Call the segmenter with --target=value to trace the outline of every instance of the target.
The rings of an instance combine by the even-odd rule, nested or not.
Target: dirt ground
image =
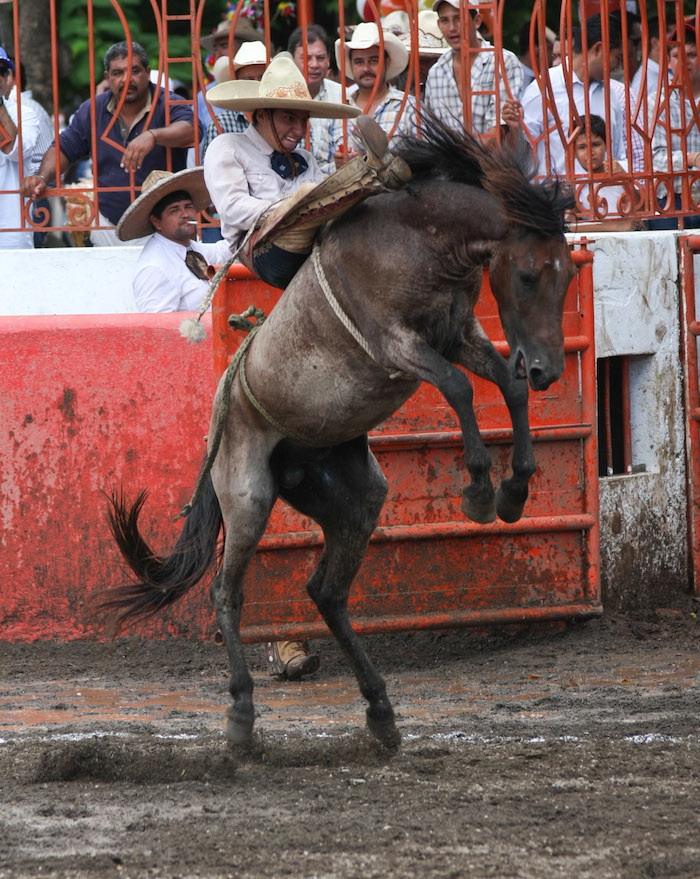
[[[398,715],[404,743],[395,755],[376,747],[364,730],[364,705],[334,643],[316,642],[324,663],[313,681],[284,685],[267,677],[259,644],[247,648],[255,675],[258,718],[255,748],[248,754],[231,753],[223,735],[223,712],[227,704],[225,656],[217,646],[179,639],[157,643],[128,638],[108,644],[0,644],[0,877],[318,877],[322,879],[395,879],[407,877],[567,877],[700,877],[700,658],[697,607],[689,601],[641,619],[607,617],[553,631],[419,633],[368,638],[368,647],[386,678]]]

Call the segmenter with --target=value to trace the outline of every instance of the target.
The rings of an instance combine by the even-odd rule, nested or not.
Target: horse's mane
[[[535,170],[531,151],[522,138],[522,147],[516,151],[506,147],[493,145],[488,148],[461,127],[457,129],[450,128],[434,115],[424,110],[421,117],[421,137],[404,136],[394,151],[405,160],[411,169],[414,180],[442,179],[465,184],[486,190],[500,201],[509,222],[538,232],[547,237],[557,237],[565,231],[565,213],[576,206],[573,191],[556,177],[537,183],[533,182]]]

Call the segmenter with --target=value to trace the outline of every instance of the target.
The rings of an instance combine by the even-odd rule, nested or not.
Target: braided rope
[[[318,281],[325,296],[332,309],[343,325],[373,361],[379,365],[367,341],[360,331],[345,312],[333,293],[320,261],[319,247],[316,243],[312,251],[311,258]],[[389,379],[406,378],[410,377],[400,370],[382,367],[389,375]]]
[[[264,407],[257,399],[254,395],[248,383],[245,368],[245,356],[240,363],[240,378],[242,386],[250,402],[256,409],[270,424],[273,427],[284,436],[298,443],[304,444],[308,441],[300,437],[281,425]]]

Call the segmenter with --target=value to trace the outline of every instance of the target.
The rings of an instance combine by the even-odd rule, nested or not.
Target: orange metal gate
[[[700,252],[700,235],[690,235],[680,238],[680,256],[682,287],[682,303],[683,315],[681,320],[682,352],[684,363],[684,401],[686,432],[686,459],[688,514],[689,556],[690,575],[695,594],[700,594],[700,579],[696,569],[700,561],[700,393],[698,369],[698,337],[700,333],[700,323],[697,318],[697,305],[694,274],[694,255]]]
[[[350,598],[350,616],[357,631],[372,632],[592,616],[600,613],[595,363],[591,252],[573,251],[578,272],[568,292],[564,316],[566,367],[561,380],[544,392],[531,394],[530,415],[538,469],[533,479],[525,516],[517,523],[480,525],[467,521],[460,510],[461,490],[469,478],[463,460],[462,438],[454,413],[437,391],[426,383],[396,414],[370,434],[370,445],[389,481],[389,494]],[[247,642],[277,637],[326,635],[327,629],[305,591],[305,583],[317,561],[323,537],[317,526],[278,500],[249,574],[242,628]],[[255,279],[243,267],[235,266],[219,289],[213,305],[214,353],[217,372],[221,373],[244,336],[227,328],[228,314],[243,312],[252,303],[269,313],[282,292]],[[484,438],[494,460],[494,483],[508,471],[513,436],[507,410],[496,386],[473,376],[476,411]],[[477,312],[485,330],[504,354],[508,351],[486,277]]]

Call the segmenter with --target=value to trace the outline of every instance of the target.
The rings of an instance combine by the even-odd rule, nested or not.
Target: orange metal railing
[[[620,15],[621,0],[565,0],[559,5],[533,0],[529,34],[529,60],[534,76],[535,100],[530,100],[531,109],[542,122],[542,131],[522,130],[540,159],[539,172],[544,175],[554,170],[574,182],[583,219],[628,222],[695,215],[700,187],[700,111],[696,100],[693,50],[700,50],[700,30],[687,29],[682,0],[657,0],[658,37],[654,37],[653,5],[639,3],[639,18],[618,17],[622,49],[619,53],[611,14]],[[185,70],[193,85],[188,97],[165,95],[166,113],[176,104],[190,104],[195,123],[208,123],[208,118],[201,119],[196,100],[210,78],[199,40],[211,32],[211,21],[222,14],[222,4],[213,0],[151,0],[154,32],[160,49],[150,64],[158,71],[157,88],[175,71]],[[470,42],[470,4],[463,0],[461,24],[463,62],[454,83],[461,93],[462,121],[471,130],[474,100],[492,100],[498,120],[506,100],[520,100],[523,96],[507,78],[506,50],[517,50],[511,37],[504,36],[504,0],[479,3],[489,44]],[[29,204],[22,204],[20,229],[54,229],[89,230],[96,225],[95,201],[101,191],[92,179],[78,192],[79,210],[74,206],[76,194],[61,184],[48,193],[70,201],[66,215],[52,218],[46,210],[33,216]],[[580,118],[597,108],[609,121],[616,118],[621,107],[621,134],[611,121],[604,136],[608,156],[628,163],[592,173],[576,162],[574,144],[581,131]],[[405,0],[405,38],[412,48],[405,78],[405,93],[414,93],[418,128],[426,108],[421,99],[421,69],[419,53],[419,0]],[[63,99],[59,82],[59,25],[56,0],[50,0],[46,50],[51,55],[52,85],[49,112],[57,135]],[[85,0],[85,30],[89,46],[91,85],[85,98],[93,101],[101,72],[96,44],[94,0]],[[6,48],[21,71],[23,55],[40,49],[19,45],[19,0],[11,0],[13,34],[1,34]],[[561,46],[561,69],[551,68],[546,24],[557,23]],[[273,47],[271,21],[273,6],[268,0],[257,0],[264,14],[261,33],[271,57],[279,47]],[[112,0],[112,13],[126,40],[140,36],[117,0]],[[188,51],[174,54],[172,31],[186,21],[192,26]],[[601,12],[602,40],[596,44],[591,17],[581,19],[582,51],[578,53],[575,33],[581,8],[585,16]],[[474,81],[478,61],[493,53],[495,72],[491,85]],[[18,179],[27,175],[27,156],[23,146],[20,107]],[[297,21],[304,25],[314,18],[311,1],[297,3]],[[351,21],[340,3],[335,30],[343,37]],[[126,175],[121,189],[135,198],[140,188],[133,174]],[[90,152],[96,154],[98,137],[110,142],[110,131],[93,132]],[[228,53],[234,51],[233,32],[243,10],[239,7],[234,13]],[[659,88],[654,88],[650,75],[656,58],[660,65]],[[586,134],[585,152],[589,168],[593,158],[590,132]],[[384,11],[381,0],[370,0],[368,6],[376,17]],[[8,187],[0,195],[20,199],[19,188]],[[492,135],[501,140],[505,130],[498,126]],[[342,52],[340,78],[347,75]],[[194,143],[194,161],[199,161],[199,145]],[[686,23],[700,26],[698,14]],[[344,95],[352,88],[349,81],[343,83]],[[638,68],[639,89],[632,86]],[[675,189],[678,202],[666,196]],[[402,108],[408,113],[408,97]]]

